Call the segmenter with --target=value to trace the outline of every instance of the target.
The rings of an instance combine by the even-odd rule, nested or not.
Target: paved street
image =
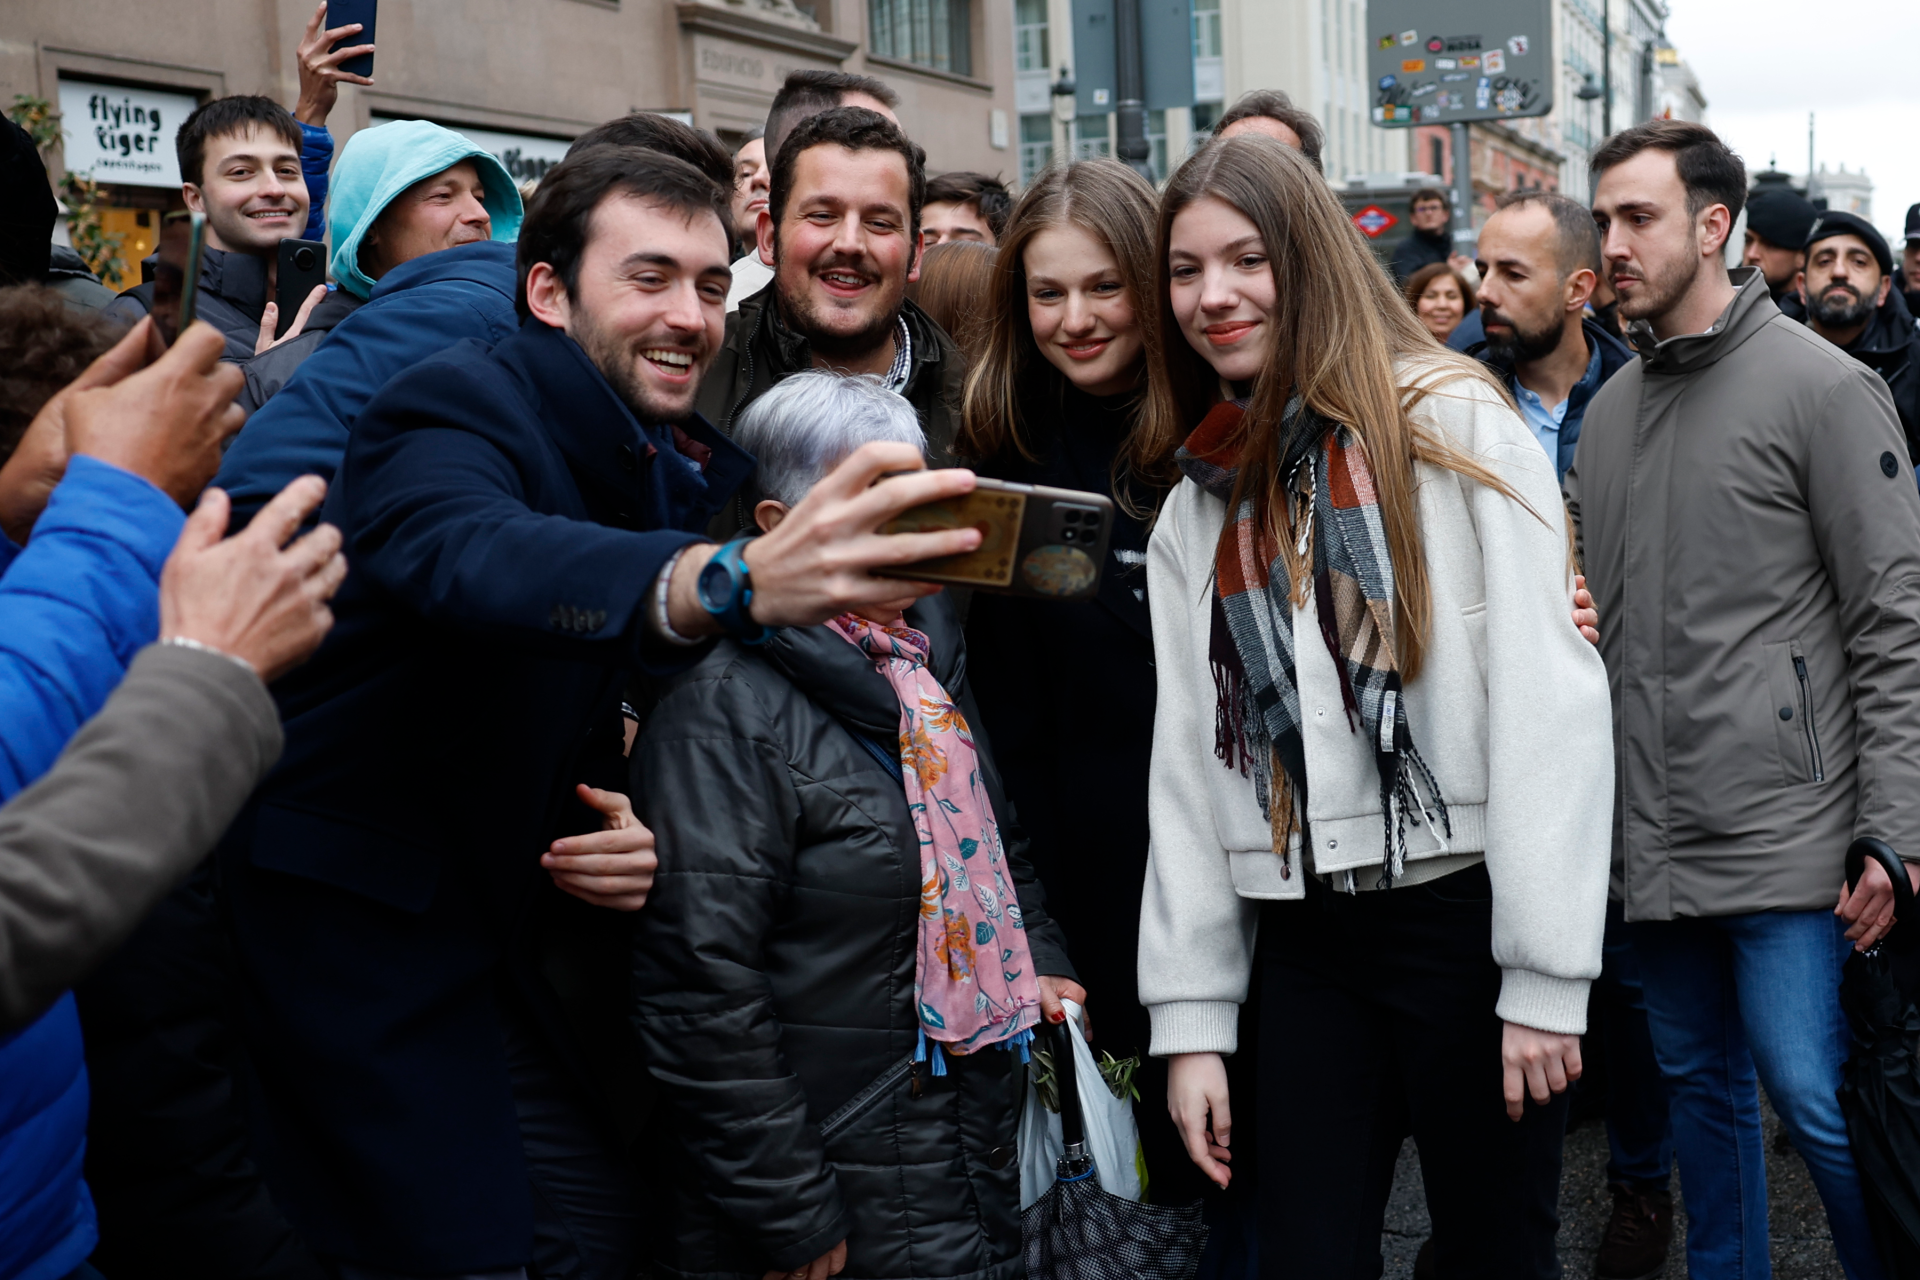
[[[1842,1273],[1831,1246],[1819,1201],[1801,1158],[1796,1153],[1775,1154],[1771,1142],[1780,1125],[1769,1107],[1766,1112],[1769,1157],[1768,1168],[1774,1273],[1778,1280],[1841,1280]],[[1591,1280],[1594,1258],[1610,1207],[1605,1174],[1607,1151],[1604,1126],[1596,1120],[1574,1130],[1567,1138],[1561,1198],[1561,1251],[1567,1280]],[[1403,1149],[1387,1220],[1385,1246],[1387,1280],[1411,1280],[1415,1255],[1429,1228],[1414,1147],[1410,1141]],[[1684,1250],[1685,1216],[1676,1181],[1675,1248],[1664,1275],[1674,1280],[1685,1277]]]

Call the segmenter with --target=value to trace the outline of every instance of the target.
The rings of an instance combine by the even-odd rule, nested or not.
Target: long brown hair
[[[950,335],[970,368],[978,363],[985,335],[988,295],[997,249],[980,241],[954,240],[929,247],[922,253],[919,279],[907,286],[907,297]]]
[[[1036,235],[1064,224],[1082,228],[1100,240],[1117,261],[1147,353],[1159,344],[1160,314],[1153,302],[1155,235],[1155,193],[1143,178],[1115,160],[1093,159],[1048,167],[1026,188],[999,240],[986,313],[987,323],[981,355],[966,382],[963,421],[954,446],[962,457],[983,461],[1015,451],[1031,459],[1035,456],[1024,412],[1058,404],[1067,379],[1038,352],[1029,320],[1024,252]],[[1137,452],[1142,413],[1137,409],[1122,458]]]
[[[1461,474],[1521,501],[1490,469],[1412,419],[1410,411],[1442,382],[1469,377],[1505,399],[1505,392],[1479,362],[1438,347],[1376,262],[1326,183],[1298,153],[1267,137],[1251,135],[1217,141],[1186,162],[1168,184],[1160,209],[1157,262],[1159,329],[1167,341],[1150,348],[1148,395],[1132,463],[1137,473],[1170,485],[1176,478],[1174,451],[1221,397],[1219,375],[1183,337],[1171,308],[1170,229],[1181,210],[1206,197],[1221,199],[1252,222],[1263,239],[1277,287],[1268,350],[1244,417],[1226,446],[1239,461],[1231,511],[1250,498],[1255,520],[1283,555],[1300,603],[1312,575],[1287,528],[1288,502],[1279,465],[1284,407],[1296,393],[1311,410],[1348,427],[1363,445],[1372,472],[1394,573],[1398,617],[1393,639],[1400,672],[1409,683],[1419,672],[1430,627],[1431,593],[1417,511],[1415,462],[1426,462]]]

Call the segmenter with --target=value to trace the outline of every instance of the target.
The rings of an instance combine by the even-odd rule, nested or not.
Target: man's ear
[[[1598,282],[1597,273],[1589,268],[1579,268],[1568,277],[1564,302],[1565,309],[1577,315],[1583,311],[1592,297]]]
[[[925,250],[925,232],[924,227],[915,238],[910,268],[907,277],[907,283],[913,283],[919,281],[921,266]]]
[[[768,209],[763,208],[757,215],[756,226],[756,237],[759,256],[762,263],[769,267],[777,266],[776,241],[775,229],[772,215]]]
[[[755,523],[763,533],[771,532],[786,516],[790,509],[787,505],[777,500],[765,499],[755,505],[753,512]]]
[[[1893,275],[1883,276],[1883,281],[1876,295],[1874,304],[1877,308],[1885,303],[1891,291],[1893,283]]]
[[[568,330],[570,322],[570,301],[564,283],[549,262],[536,262],[529,270],[526,286],[528,311],[535,318],[552,327]]]
[[[1702,256],[1713,254],[1723,254],[1733,223],[1733,217],[1725,204],[1714,204],[1702,211],[1700,222]]]
[[[182,192],[184,201],[189,211],[206,213],[206,204],[203,192],[197,183],[182,182]]]

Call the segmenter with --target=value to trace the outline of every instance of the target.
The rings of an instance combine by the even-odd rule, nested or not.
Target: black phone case
[[[375,42],[375,27],[377,11],[377,0],[329,0],[325,23],[328,28],[335,28],[357,22],[364,28],[357,34],[346,38],[330,46],[329,52],[342,48]],[[348,60],[341,64],[341,70],[357,75],[372,77],[374,56],[370,53]]]
[[[1025,496],[1020,528],[1004,583],[982,581],[977,572],[957,574],[944,571],[946,560],[969,560],[975,557],[952,557],[873,571],[881,576],[939,583],[979,591],[1065,601],[1086,601],[1096,596],[1113,523],[1114,502],[1105,495],[1082,491],[981,479],[977,492],[994,491]],[[898,520],[887,525],[887,532],[899,531]]]
[[[325,283],[327,270],[327,252],[324,242],[287,238],[278,243],[276,286],[277,313],[275,339],[281,337],[293,323],[301,306],[314,288]]]

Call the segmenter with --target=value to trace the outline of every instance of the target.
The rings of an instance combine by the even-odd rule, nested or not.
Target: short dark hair
[[[724,188],[730,190],[733,182],[732,159],[717,137],[706,131],[654,112],[634,112],[597,126],[576,138],[569,147],[567,155],[595,146],[612,145],[633,147],[678,158],[692,165]]]
[[[1315,117],[1295,105],[1287,93],[1276,89],[1259,89],[1243,94],[1214,124],[1212,133],[1217,138],[1230,125],[1249,118],[1262,117],[1275,120],[1289,128],[1300,140],[1300,150],[1316,170],[1324,172],[1322,161],[1324,134],[1321,126]]]
[[[577,288],[580,264],[589,239],[592,215],[609,196],[623,195],[659,203],[691,220],[703,214],[712,214],[724,235],[728,226],[728,195],[698,168],[674,156],[631,146],[600,145],[571,152],[545,175],[526,212],[518,240],[516,310],[522,320],[528,316],[527,281],[532,265],[543,261],[552,267],[570,296]]]
[[[1447,194],[1442,190],[1432,187],[1422,187],[1413,192],[1408,203],[1409,211],[1423,202],[1436,201],[1450,208],[1451,202]]]
[[[872,98],[897,112],[899,101],[897,93],[884,82],[872,77],[844,72],[808,69],[790,72],[770,106],[764,129],[770,157],[802,119],[843,105],[846,94],[859,93]]]
[[[998,178],[967,171],[953,171],[928,180],[925,203],[947,203],[972,207],[997,240],[1003,231],[1012,209],[1012,198],[1005,185]]]
[[[303,146],[303,135],[299,125],[288,110],[272,98],[261,95],[231,95],[212,99],[198,106],[180,125],[175,140],[178,165],[183,182],[201,186],[204,182],[204,165],[207,142],[213,138],[245,133],[257,127],[276,134],[299,152]]]
[[[912,243],[917,244],[927,191],[924,149],[909,140],[894,122],[869,109],[857,107],[838,107],[803,120],[791,132],[772,161],[768,208],[777,238],[786,203],[791,194],[798,157],[807,150],[824,145],[837,145],[852,150],[883,150],[898,153],[907,162]]]
[[[0,465],[15,452],[26,430],[41,408],[119,338],[118,327],[95,310],[81,310],[69,305],[58,291],[38,283],[0,288]]]
[[[1659,150],[1673,154],[1679,178],[1685,188],[1688,217],[1694,217],[1714,203],[1725,205],[1731,218],[1738,218],[1747,198],[1747,175],[1743,161],[1707,126],[1690,121],[1657,119],[1615,133],[1602,143],[1589,160],[1589,171],[1596,186],[1603,172],[1647,150]]]
[[[1591,211],[1587,206],[1559,193],[1540,190],[1522,190],[1503,194],[1497,202],[1497,212],[1519,207],[1543,207],[1554,220],[1557,233],[1557,261],[1560,277],[1563,281],[1577,270],[1588,269],[1598,275],[1602,268],[1602,239]]]

